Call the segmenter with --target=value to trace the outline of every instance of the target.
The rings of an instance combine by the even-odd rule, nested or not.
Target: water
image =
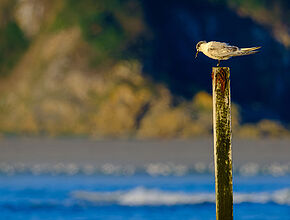
[[[98,175],[84,175],[78,174],[73,176],[65,175],[43,175],[20,174],[11,176],[5,175],[0,176],[0,219],[39,219],[43,220],[50,219],[112,219],[116,220],[127,219],[145,220],[162,219],[190,219],[194,220],[215,219],[214,186],[214,176],[210,174],[193,174],[182,176],[152,176],[145,174],[137,174],[130,176]],[[234,220],[265,220],[269,219],[290,220],[290,175],[278,177],[260,175],[250,177],[234,176]]]

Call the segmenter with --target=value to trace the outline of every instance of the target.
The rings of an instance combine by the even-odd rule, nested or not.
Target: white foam
[[[145,169],[148,174],[152,176],[165,176],[172,175],[181,176],[185,175],[188,171],[188,167],[184,165],[179,165],[172,163],[151,163],[147,165],[145,165]]]
[[[177,205],[211,203],[215,203],[215,193],[195,193],[177,192],[165,191],[154,189],[147,189],[142,187],[138,187],[128,191],[101,192],[76,191],[72,193],[72,197],[78,200],[85,201],[98,204],[103,203],[109,203],[132,206],[161,205]],[[270,192],[248,193],[234,193],[234,203],[237,204],[248,202],[249,203],[258,203],[262,204],[272,202],[283,205],[290,205],[290,189],[277,190],[279,191]]]
[[[184,176],[189,174],[204,173],[214,173],[214,167],[213,163],[208,164],[200,162],[191,165],[177,164],[169,162],[163,163],[151,163],[138,166],[131,164],[122,164],[106,163],[99,165],[93,164],[63,163],[65,162],[53,163],[37,163],[33,164],[0,162],[0,175],[15,175],[25,173],[23,174],[42,175],[42,174],[49,175],[69,175],[71,176],[80,174],[89,175],[112,175],[129,176],[138,173],[145,173],[151,176]],[[262,174],[277,176],[285,176],[290,174],[290,163],[270,163],[263,166],[250,162],[245,164],[235,167],[234,171],[243,176],[256,176]]]

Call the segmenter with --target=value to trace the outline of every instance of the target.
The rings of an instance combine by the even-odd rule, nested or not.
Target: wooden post
[[[213,121],[214,143],[215,178],[216,198],[216,220],[233,220],[233,200],[232,177],[232,158],[231,141],[232,137],[231,122],[231,111],[230,88],[230,71],[229,67],[213,67],[212,71],[213,101]]]

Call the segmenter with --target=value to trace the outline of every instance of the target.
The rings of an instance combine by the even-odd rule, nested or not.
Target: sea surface
[[[21,219],[25,220],[34,219],[44,220],[49,219],[57,220],[64,219],[71,220],[75,219],[142,220],[188,220],[186,219],[197,220],[215,219],[215,200],[214,177],[213,173],[199,174],[188,174],[180,176],[171,175],[165,176],[154,176],[143,173],[130,175],[111,175],[99,174],[87,175],[83,174],[67,175],[62,174],[52,175],[24,173],[13,175],[0,175],[0,219]],[[290,220],[290,175],[279,176],[261,175],[251,176],[234,175],[234,220]]]

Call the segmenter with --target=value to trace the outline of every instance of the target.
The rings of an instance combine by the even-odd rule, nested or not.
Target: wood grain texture
[[[214,150],[215,172],[216,201],[216,212],[217,220],[233,220],[233,200],[232,177],[232,153],[231,146],[232,140],[231,117],[230,83],[229,76],[230,78],[230,69],[227,67],[213,67],[212,72],[213,82],[212,80],[213,92],[213,117],[214,139]]]

